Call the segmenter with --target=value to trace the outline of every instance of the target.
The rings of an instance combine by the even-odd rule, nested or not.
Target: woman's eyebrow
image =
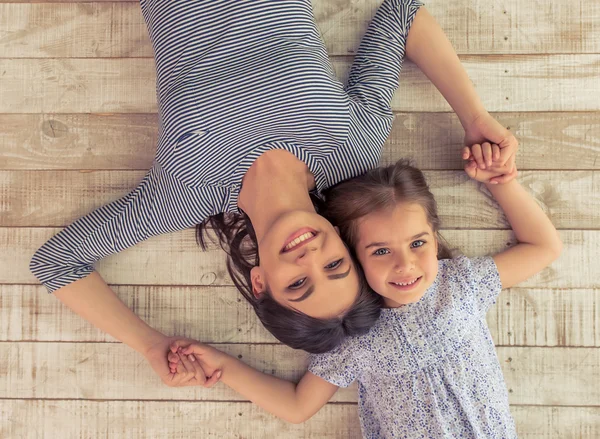
[[[366,246],[365,249],[368,249],[372,247],[379,247],[384,246],[388,244],[387,242],[373,242]],[[430,234],[426,231],[424,231],[409,238],[409,240],[414,240],[426,235]]]
[[[313,294],[314,290],[314,285],[311,285],[303,295],[296,299],[287,299],[291,302],[300,302],[306,300],[309,296]],[[340,274],[336,274],[328,275],[327,277],[332,280],[342,279],[348,276],[352,268],[352,266],[350,266],[346,272]]]

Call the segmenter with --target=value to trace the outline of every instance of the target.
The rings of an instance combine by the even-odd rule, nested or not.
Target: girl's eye
[[[339,267],[343,262],[343,258],[340,259],[335,261],[325,266],[325,269],[329,270],[333,270]]]
[[[288,286],[289,289],[293,289],[292,290],[301,288],[304,284],[306,280],[306,278],[303,278],[295,282]]]
[[[373,251],[373,255],[379,256],[383,255],[388,254],[390,253],[388,249],[386,248],[379,248],[381,249],[377,249],[374,253]]]
[[[417,248],[422,246],[427,242],[423,240],[417,240],[411,243],[411,248]]]

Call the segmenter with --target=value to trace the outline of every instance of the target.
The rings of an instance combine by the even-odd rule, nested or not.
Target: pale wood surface
[[[202,252],[195,242],[193,228],[181,232],[155,237],[100,261],[96,267],[107,282],[112,284],[139,285],[233,285],[225,268],[225,255],[216,245],[212,245],[207,252]],[[530,288],[597,288],[600,275],[600,265],[588,263],[596,258],[600,239],[600,231],[588,230],[564,230],[559,232],[564,244],[564,249],[559,259],[541,272],[519,285]],[[36,280],[28,269],[28,263],[35,250],[60,229],[50,228],[0,228],[0,245],[5,250],[0,253],[0,265],[9,268],[0,272],[0,283],[36,284]],[[442,230],[442,234],[450,244],[469,257],[496,253],[515,243],[512,232],[503,230]]]
[[[88,59],[66,58],[38,59],[0,59],[3,86],[0,90],[0,113],[108,113],[144,113],[157,111],[154,62],[150,58]],[[600,109],[600,101],[596,98],[600,93],[600,54],[560,54],[511,56],[505,55],[461,56],[461,60],[478,91],[488,111],[595,111]],[[394,111],[422,111],[431,112],[448,111],[450,108],[443,98],[414,64],[406,62],[400,77],[400,85],[392,101]],[[351,63],[350,58],[334,57],[333,66],[341,81],[345,82]]]
[[[33,226],[66,226],[79,217],[107,203],[118,199],[137,187],[146,171],[0,171],[0,193],[5,194],[0,210],[0,227]],[[600,171],[525,171],[520,174],[521,183],[539,203],[558,229],[598,229],[597,213],[600,209]],[[425,171],[425,176],[438,204],[443,227],[454,229],[476,228],[481,229],[510,228],[508,222],[485,187],[471,181],[463,171]],[[60,197],[61,203],[56,203],[56,197]]]
[[[261,325],[251,308],[241,297],[235,288],[230,286],[187,287],[181,286],[114,286],[118,296],[138,315],[153,327],[166,334],[175,334],[212,343],[272,343],[277,342]],[[600,289],[552,289],[514,288],[502,292],[496,304],[489,312],[487,318],[491,333],[497,345],[516,346],[600,347]],[[45,293],[45,288],[37,285],[0,285],[0,341],[38,341],[113,342],[112,337],[108,336],[73,314],[61,303]]]
[[[0,144],[3,156],[0,169],[98,169],[115,170],[130,169],[147,170],[151,165],[157,147],[157,114],[0,114]],[[526,112],[522,113],[494,113],[494,117],[516,134],[519,140],[518,162],[520,170],[535,169],[600,169],[600,112],[566,112],[554,113]],[[420,169],[462,169],[462,162],[458,153],[463,144],[464,132],[454,113],[397,113],[391,134],[384,149],[382,162],[388,164],[402,157],[411,158]]]
[[[459,54],[520,54],[543,53],[600,53],[600,3],[580,1],[555,3],[539,1],[532,7],[524,7],[516,0],[499,3],[482,0],[460,0],[452,2],[426,2],[427,8],[447,34]],[[58,4],[33,2],[29,4],[14,4],[2,1],[0,5],[0,28],[2,32],[0,42],[0,58],[56,58],[152,57],[152,50],[138,2],[95,3],[69,2]],[[313,6],[315,17],[325,41],[330,55],[347,55],[357,51],[360,40],[379,4],[380,0],[313,0]],[[21,32],[25,28],[33,28],[31,32]]]
[[[193,437],[236,438],[360,438],[355,387],[343,390],[306,425],[289,425],[272,417],[219,384],[214,390],[170,389],[161,385],[141,357],[80,319],[44,290],[28,271],[29,260],[35,249],[70,221],[133,188],[151,164],[157,140],[155,77],[151,48],[137,1],[85,0],[44,1],[0,0],[0,275],[0,438]],[[521,438],[595,439],[600,436],[600,295],[600,230],[599,188],[600,146],[600,2],[589,0],[572,2],[461,0],[427,2],[427,7],[449,36],[488,110],[519,137],[519,178],[557,225],[566,247],[559,261],[518,287],[502,292],[487,318],[510,393],[511,408]],[[303,371],[304,355],[277,344],[232,285],[225,268],[225,255],[214,246],[205,254],[196,246],[192,229],[152,239],[98,263],[98,269],[130,308],[158,330],[215,343],[267,372],[294,379]],[[425,171],[437,199],[448,241],[471,256],[501,251],[514,241],[503,216],[482,189],[462,176],[458,152],[464,139],[461,125],[437,91],[412,64],[406,62],[393,103],[397,118],[383,153],[382,164],[407,156]],[[344,81],[359,39],[381,0],[313,0],[315,15],[339,77]]]
[[[360,432],[353,404],[329,404],[304,425],[293,425],[274,419],[259,408],[251,404],[240,402],[229,402],[107,401],[29,400],[0,400],[0,436],[9,438],[34,438],[55,439],[54,432],[61,431],[61,438],[69,439],[109,437],[148,439],[157,437],[172,439],[192,437],[238,439],[290,438],[359,439]],[[519,437],[523,439],[557,438],[564,439],[596,439],[600,434],[600,407],[511,406],[511,410],[516,421]],[[48,414],[41,418],[40,413]],[[66,417],[70,422],[64,423]]]
[[[211,389],[197,387],[167,388],[159,380],[143,358],[122,344],[96,343],[23,343],[0,343],[0,370],[7,370],[7,377],[0,385],[0,397],[34,398],[85,399],[196,400],[229,401],[246,399],[220,383]],[[594,405],[600,397],[600,386],[595,385],[600,379],[600,348],[497,347],[497,351],[508,389],[511,404],[524,405]],[[269,374],[296,381],[305,371],[306,354],[278,344],[217,344],[218,348]],[[341,388],[332,399],[333,402],[357,402],[357,388],[355,384],[347,388]],[[571,373],[564,375],[565,369]]]

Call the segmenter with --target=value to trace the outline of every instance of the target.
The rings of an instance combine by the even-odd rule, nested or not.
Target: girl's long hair
[[[227,269],[236,288],[253,308],[264,326],[273,336],[283,343],[295,349],[301,349],[311,353],[324,353],[338,346],[345,337],[364,334],[372,327],[379,317],[383,299],[368,286],[361,268],[354,258],[352,262],[359,276],[358,295],[353,305],[340,317],[321,319],[314,318],[282,305],[277,302],[268,290],[257,298],[253,294],[250,272],[252,268],[259,265],[258,245],[254,230],[248,216],[244,213],[222,213],[211,217],[196,226],[196,238],[199,245],[206,251],[209,226],[216,233],[219,244],[227,254]],[[311,193],[311,198],[318,214],[323,208],[323,202]]]
[[[452,258],[453,254],[444,238],[439,233],[441,222],[438,216],[435,198],[430,191],[424,175],[420,170],[410,165],[409,160],[401,159],[391,166],[375,168],[360,176],[340,183],[330,188],[324,193],[327,201],[323,214],[334,224],[338,226],[342,237],[353,250],[358,242],[358,220],[370,213],[392,209],[400,202],[416,203],[422,206],[426,213],[427,219],[438,241],[438,259],[447,259]]]

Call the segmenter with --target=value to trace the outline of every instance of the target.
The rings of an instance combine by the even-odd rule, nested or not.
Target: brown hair
[[[205,238],[209,226],[215,231],[220,245],[227,254],[227,269],[237,289],[253,308],[266,329],[281,342],[295,349],[301,349],[311,353],[323,353],[335,348],[345,337],[365,334],[379,317],[383,299],[369,287],[359,263],[353,258],[352,262],[358,274],[359,280],[359,293],[353,305],[341,316],[335,318],[317,319],[282,305],[276,301],[268,290],[258,298],[253,295],[250,273],[253,267],[259,265],[258,244],[250,219],[245,213],[222,213],[209,218],[196,226],[196,236],[198,244],[206,251],[207,245]],[[323,201],[311,194],[311,198],[318,213],[323,207]]]
[[[447,259],[452,258],[452,253],[443,237],[439,233],[441,223],[437,213],[437,206],[434,196],[430,191],[423,173],[418,169],[410,165],[409,160],[401,159],[391,166],[375,168],[360,176],[340,183],[328,189],[325,193],[327,202],[324,214],[331,222],[339,227],[343,239],[354,249],[358,241],[358,220],[370,213],[393,208],[400,202],[407,202],[416,203],[422,206],[426,213],[428,221],[438,241],[438,259]]]

